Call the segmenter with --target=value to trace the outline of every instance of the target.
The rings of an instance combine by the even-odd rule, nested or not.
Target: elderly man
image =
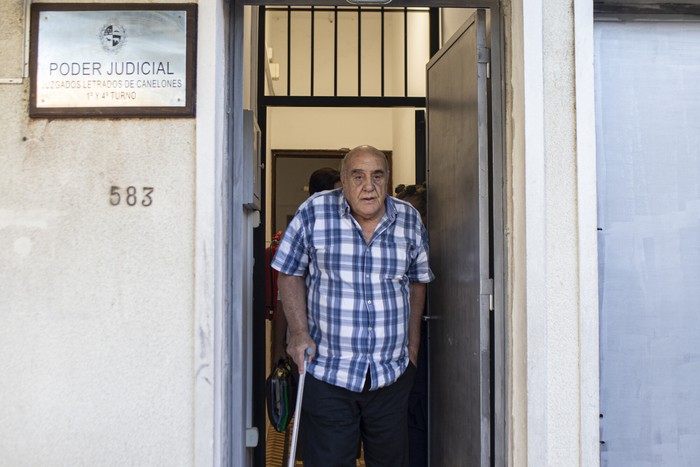
[[[300,425],[305,467],[354,466],[358,440],[363,439],[366,466],[407,466],[407,400],[412,385],[420,342],[420,324],[425,298],[425,284],[434,278],[429,266],[427,234],[418,212],[407,203],[387,196],[388,164],[384,153],[370,146],[360,146],[350,151],[344,159],[341,171],[342,190],[336,189],[311,198],[300,207],[286,231],[272,265],[280,272],[278,284],[290,330],[288,353],[302,369],[306,348],[311,348]]]

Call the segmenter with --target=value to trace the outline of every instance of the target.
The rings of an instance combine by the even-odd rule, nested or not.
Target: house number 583
[[[135,206],[140,202],[141,206],[150,207],[153,201],[152,196],[154,189],[153,187],[142,187],[140,191],[136,186],[129,186],[125,188],[122,188],[118,186],[111,186],[109,199],[111,206],[118,206],[123,202],[129,206]]]

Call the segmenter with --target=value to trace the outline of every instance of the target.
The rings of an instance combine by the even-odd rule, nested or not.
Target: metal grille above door
[[[420,106],[425,97],[425,65],[430,57],[430,10],[426,8],[348,7],[286,7],[265,7],[266,53],[267,60],[265,90],[266,101],[270,97],[322,97],[345,98],[371,97],[394,98],[416,98],[416,104]]]

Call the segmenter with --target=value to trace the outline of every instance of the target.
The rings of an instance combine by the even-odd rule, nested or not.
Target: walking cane
[[[303,372],[300,377],[299,382],[295,407],[295,412],[292,435],[292,441],[289,460],[288,461],[288,467],[294,467],[295,462],[298,434],[299,421],[301,417],[301,408],[303,396],[304,384],[307,369],[308,359],[313,353],[313,349],[310,347],[306,349],[303,368]]]

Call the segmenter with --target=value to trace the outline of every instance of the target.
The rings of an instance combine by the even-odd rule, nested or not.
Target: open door
[[[427,64],[428,148],[428,225],[431,242],[431,266],[437,278],[429,287],[429,309],[430,399],[430,459],[433,466],[465,465],[490,466],[490,433],[491,417],[489,320],[492,285],[489,263],[489,236],[488,123],[487,66],[490,54],[486,46],[485,10],[478,10]]]

